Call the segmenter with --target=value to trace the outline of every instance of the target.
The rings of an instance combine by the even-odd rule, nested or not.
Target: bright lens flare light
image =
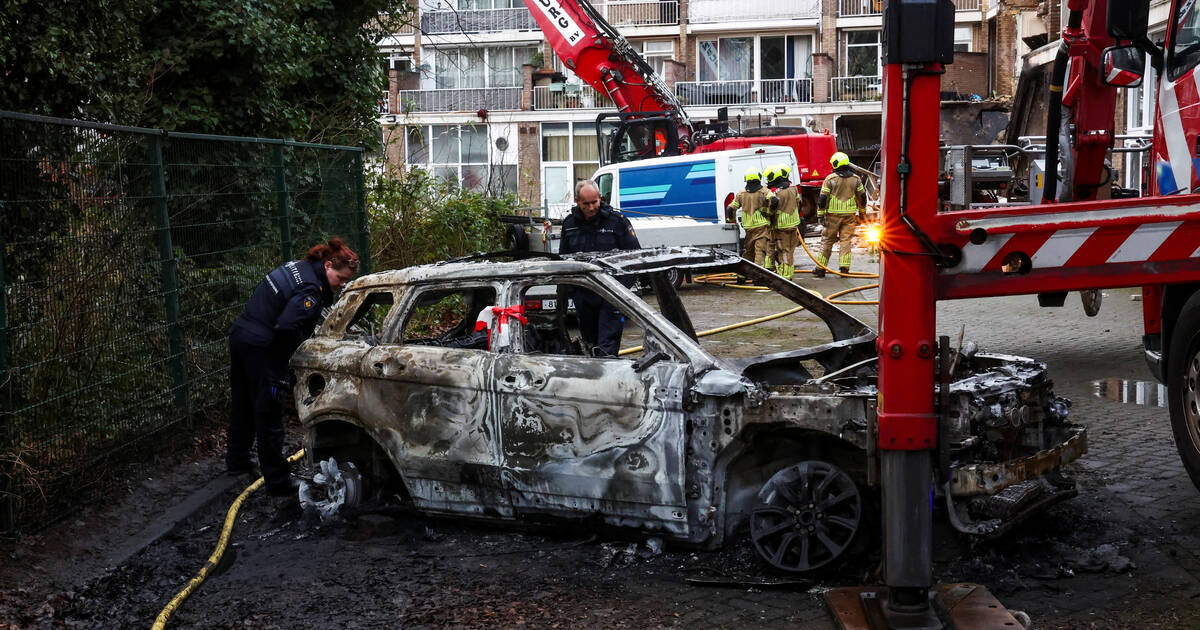
[[[873,245],[877,245],[881,240],[882,233],[881,226],[878,224],[873,223],[865,226],[864,233],[864,237],[867,242]]]

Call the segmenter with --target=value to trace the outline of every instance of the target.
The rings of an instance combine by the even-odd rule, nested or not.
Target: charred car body
[[[878,482],[875,447],[876,365],[875,331],[833,304],[724,250],[666,248],[507,262],[451,262],[372,274],[351,283],[318,331],[293,357],[297,400],[310,463],[332,457],[343,465],[350,496],[357,497],[390,480],[417,509],[430,513],[516,520],[555,517],[593,520],[701,547],[718,547],[747,526],[759,555],[779,569],[809,572],[846,558],[865,536]],[[1043,364],[1027,359],[973,352],[942,351],[940,489],[957,528],[977,534],[994,532],[1033,506],[1075,492],[1069,484],[1049,484],[1045,478],[1086,450],[1086,433],[1066,420],[1067,402],[1054,396]],[[718,357],[692,323],[694,317],[669,277],[672,270],[692,275],[738,273],[817,316],[810,321],[827,342],[753,357]],[[622,311],[627,321],[626,348],[619,357],[591,357],[576,336],[568,303],[572,290],[589,289]],[[627,288],[635,276],[654,289],[644,300]]]

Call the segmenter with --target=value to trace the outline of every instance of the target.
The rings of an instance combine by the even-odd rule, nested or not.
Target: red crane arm
[[[620,113],[663,112],[674,121],[682,144],[689,145],[693,127],[677,98],[658,75],[615,29],[585,0],[524,0],[554,51],[567,67],[594,88],[608,95]]]

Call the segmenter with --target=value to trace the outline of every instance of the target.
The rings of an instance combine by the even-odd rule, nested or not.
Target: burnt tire
[[[862,540],[866,537],[868,500],[850,475],[835,465],[825,461],[811,460],[791,465],[775,473],[763,486],[758,495],[758,503],[751,513],[750,524],[751,543],[762,560],[775,569],[789,573],[806,574],[822,573],[842,565],[860,552]]]
[[[1200,292],[1186,302],[1175,324],[1170,340],[1165,378],[1168,390],[1168,403],[1173,434],[1182,462],[1194,485],[1200,490]]]

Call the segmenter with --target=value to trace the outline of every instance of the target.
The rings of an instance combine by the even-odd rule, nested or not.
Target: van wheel
[[[527,251],[529,248],[529,239],[528,235],[522,226],[509,224],[505,232],[505,249],[512,251]]]
[[[847,473],[831,463],[816,460],[801,462],[783,469],[773,475],[763,486],[758,495],[759,504],[752,511],[750,525],[751,540],[760,557],[776,569],[789,572],[803,573],[831,567],[853,555],[864,526],[864,501],[857,485]]]
[[[1190,298],[1181,311],[1172,334],[1168,354],[1166,377],[1168,392],[1168,403],[1173,433],[1178,451],[1185,469],[1196,487],[1200,489],[1200,292]]]

